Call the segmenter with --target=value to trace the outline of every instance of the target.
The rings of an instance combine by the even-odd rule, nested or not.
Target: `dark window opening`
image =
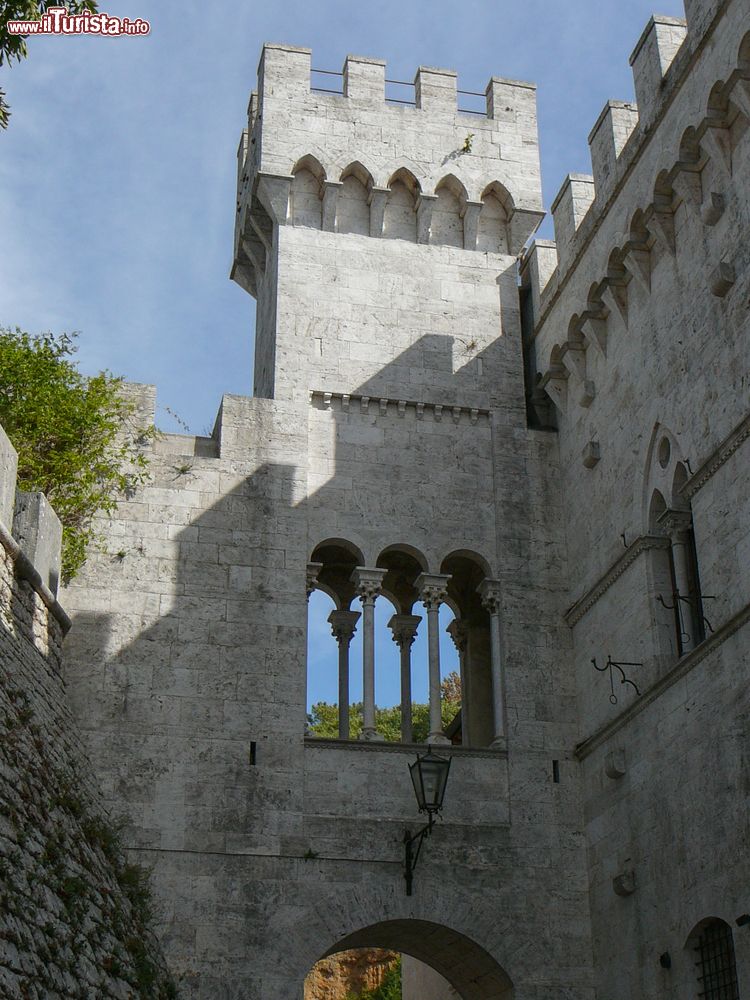
[[[732,932],[730,926],[721,920],[715,920],[705,926],[698,938],[695,950],[697,956],[695,962],[698,971],[699,997],[708,1000],[739,1000],[739,994]]]

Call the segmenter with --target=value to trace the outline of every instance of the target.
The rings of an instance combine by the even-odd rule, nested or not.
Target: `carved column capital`
[[[401,614],[394,614],[388,622],[388,626],[392,632],[394,642],[398,645],[400,649],[411,648],[416,638],[417,630],[419,625],[422,620],[420,616]]]
[[[455,619],[447,626],[446,631],[450,636],[459,654],[466,653],[468,638],[468,629],[464,622],[458,619]]]
[[[360,567],[356,567],[353,571],[350,578],[354,584],[356,594],[364,604],[374,604],[375,600],[381,592],[382,583],[387,571],[383,569]]]
[[[345,610],[335,610],[330,613],[327,620],[331,625],[332,634],[340,645],[344,644],[348,646],[356,631],[356,625],[361,616],[361,612]]]
[[[317,586],[317,580],[324,563],[314,562],[307,563],[306,574],[306,592],[308,599]]]
[[[482,605],[491,615],[499,614],[502,607],[502,588],[499,580],[488,579],[482,581],[477,590],[480,596]]]
[[[692,516],[690,511],[671,509],[667,509],[658,518],[657,523],[664,533],[674,541],[683,541],[686,533],[692,526]]]
[[[415,585],[420,599],[428,611],[439,608],[440,604],[444,602],[447,596],[447,585],[452,576],[441,574],[432,574],[422,573],[416,578]]]

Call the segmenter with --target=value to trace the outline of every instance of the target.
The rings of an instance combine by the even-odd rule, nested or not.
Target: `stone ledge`
[[[750,435],[750,414],[748,414],[703,462],[699,468],[685,484],[682,489],[682,495],[687,499],[691,499],[733,455]]]
[[[319,749],[338,749],[350,751],[360,751],[412,754],[432,750],[441,754],[446,753],[451,756],[464,757],[503,759],[507,757],[507,745],[475,748],[449,744],[400,743],[359,740],[345,740],[333,738],[304,736],[304,744],[306,748]]]
[[[616,733],[623,728],[661,695],[712,653],[750,621],[750,605],[749,603],[693,650],[678,660],[668,673],[658,680],[633,703],[618,716],[576,746],[574,753],[578,760],[582,761],[604,744]]]
[[[624,573],[636,560],[641,553],[653,549],[669,547],[669,539],[664,536],[656,535],[644,535],[638,537],[609,568],[588,591],[565,612],[564,617],[566,622],[571,628],[580,621],[605,593]]]
[[[0,543],[13,561],[15,574],[29,583],[61,627],[64,636],[73,624],[55,596],[44,582],[41,576],[31,561],[24,553],[20,546],[2,522],[0,522]]]

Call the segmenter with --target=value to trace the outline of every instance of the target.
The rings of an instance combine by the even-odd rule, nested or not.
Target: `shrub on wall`
[[[134,405],[121,395],[122,379],[106,371],[85,377],[72,359],[76,351],[75,335],[63,334],[57,337],[50,333],[34,336],[20,330],[0,329],[0,421],[19,455],[18,482],[19,490],[44,492],[63,524],[63,579],[68,582],[84,564],[88,547],[96,540],[95,515],[112,513],[119,498],[144,480],[147,475],[147,458],[136,445],[154,432],[135,426]]]

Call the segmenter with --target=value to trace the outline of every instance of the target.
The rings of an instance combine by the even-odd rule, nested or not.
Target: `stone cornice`
[[[64,636],[71,627],[71,621],[55,596],[47,586],[29,558],[23,552],[20,546],[2,522],[0,522],[0,543],[9,555],[14,564],[14,571],[17,576],[27,581],[60,625]]]
[[[359,412],[383,416],[394,415],[403,418],[406,414],[415,415],[417,420],[423,420],[426,414],[436,422],[452,420],[455,424],[468,422],[472,425],[488,425],[491,421],[490,409],[460,405],[444,404],[378,396],[369,396],[357,393],[349,394],[319,390],[310,390],[310,402],[319,404],[321,409],[338,409],[347,413],[356,402]]]
[[[634,540],[623,553],[585,594],[568,609],[564,616],[566,623],[571,627],[578,623],[603,595],[636,560],[642,553],[651,549],[666,548],[670,545],[668,538],[658,535],[643,535]]]
[[[623,728],[661,695],[687,674],[750,621],[750,604],[748,604],[731,618],[693,650],[678,660],[668,673],[659,679],[634,702],[627,707],[619,716],[607,723],[591,736],[579,743],[575,750],[575,755],[580,762],[604,744],[616,733]]]
[[[305,748],[324,749],[337,749],[349,751],[357,751],[383,753],[399,753],[411,756],[418,752],[425,752],[429,744],[413,743],[378,742],[362,740],[345,740],[323,737],[305,736],[304,741]],[[507,745],[482,748],[463,747],[450,744],[440,744],[438,753],[461,757],[503,759],[507,758]]]
[[[748,414],[720,444],[702,464],[681,489],[682,496],[689,500],[703,487],[722,465],[726,463],[750,435],[750,414]]]

